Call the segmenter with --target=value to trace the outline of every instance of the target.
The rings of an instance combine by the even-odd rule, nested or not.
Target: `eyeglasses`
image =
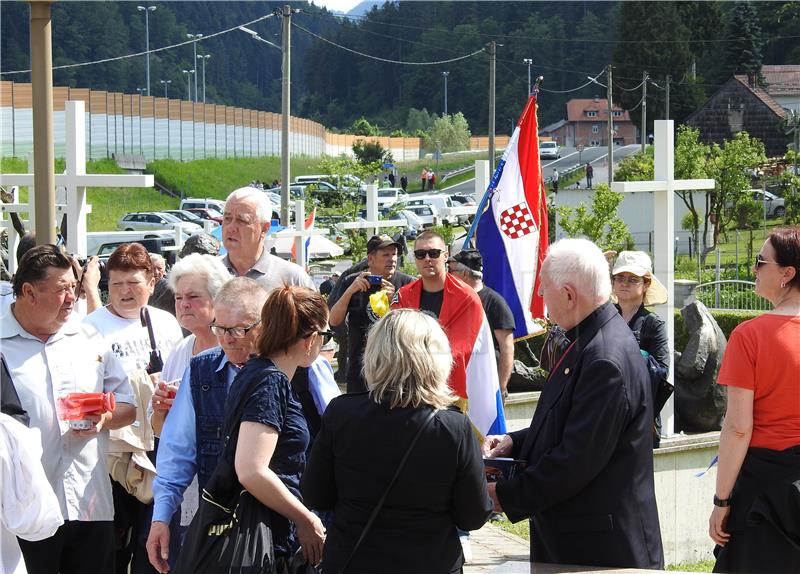
[[[225,327],[214,324],[210,327],[213,334],[218,337],[222,337],[226,334],[228,334],[234,338],[239,339],[244,338],[248,332],[261,323],[261,319],[246,327]]]
[[[321,337],[324,345],[328,344],[335,335],[332,331],[326,331],[315,331],[304,336],[303,338],[307,338],[311,336],[315,333]]]
[[[445,250],[439,249],[419,249],[414,251],[414,255],[416,259],[421,260],[425,260],[426,256],[432,259],[438,259]]]
[[[633,276],[628,277],[621,275],[616,275],[612,277],[613,281],[617,283],[622,284],[638,285],[644,283],[645,279]]]
[[[765,264],[773,264],[780,265],[779,263],[775,261],[767,260],[763,259],[761,255],[759,254],[756,258],[754,268],[758,269]]]

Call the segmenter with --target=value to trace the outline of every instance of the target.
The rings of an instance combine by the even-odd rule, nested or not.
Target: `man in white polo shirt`
[[[13,282],[15,300],[10,310],[0,321],[0,335],[3,353],[23,407],[30,414],[30,427],[40,429],[42,444],[42,463],[47,477],[57,496],[65,522],[52,537],[36,542],[20,540],[20,545],[29,573],[68,574],[90,571],[112,572],[114,547],[113,510],[110,482],[106,465],[108,430],[127,426],[134,420],[136,410],[129,382],[122,367],[99,335],[72,316],[75,299],[76,280],[70,258],[62,248],[50,244],[32,248],[22,259]],[[94,425],[88,430],[72,430],[57,412],[57,397],[74,392],[115,393],[116,410],[100,415],[85,415]]]

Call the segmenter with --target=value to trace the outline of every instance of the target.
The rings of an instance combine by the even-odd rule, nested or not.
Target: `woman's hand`
[[[321,563],[326,535],[324,526],[319,518],[309,511],[308,516],[306,521],[296,523],[297,535],[303,555],[307,563],[315,566]]]
[[[727,522],[730,512],[730,507],[719,507],[715,506],[709,520],[709,535],[714,542],[720,546],[724,546],[730,538],[730,534],[725,530],[727,526]]]

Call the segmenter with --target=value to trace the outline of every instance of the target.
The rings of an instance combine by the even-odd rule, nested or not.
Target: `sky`
[[[360,3],[361,0],[313,0],[314,4],[321,7],[324,6],[330,11],[339,11],[345,13]]]

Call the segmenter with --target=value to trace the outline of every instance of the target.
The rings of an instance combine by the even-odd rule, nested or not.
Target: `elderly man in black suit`
[[[525,470],[513,478],[488,485],[497,511],[504,511],[512,522],[531,517],[531,560],[535,562],[658,569],[665,566],[654,489],[652,445],[652,400],[647,369],[633,334],[609,301],[611,289],[608,265],[599,247],[583,239],[564,239],[552,245],[541,269],[541,291],[551,319],[566,331],[569,345],[553,366],[529,428],[506,435],[487,437],[484,447],[487,457],[511,456],[527,461]]]

